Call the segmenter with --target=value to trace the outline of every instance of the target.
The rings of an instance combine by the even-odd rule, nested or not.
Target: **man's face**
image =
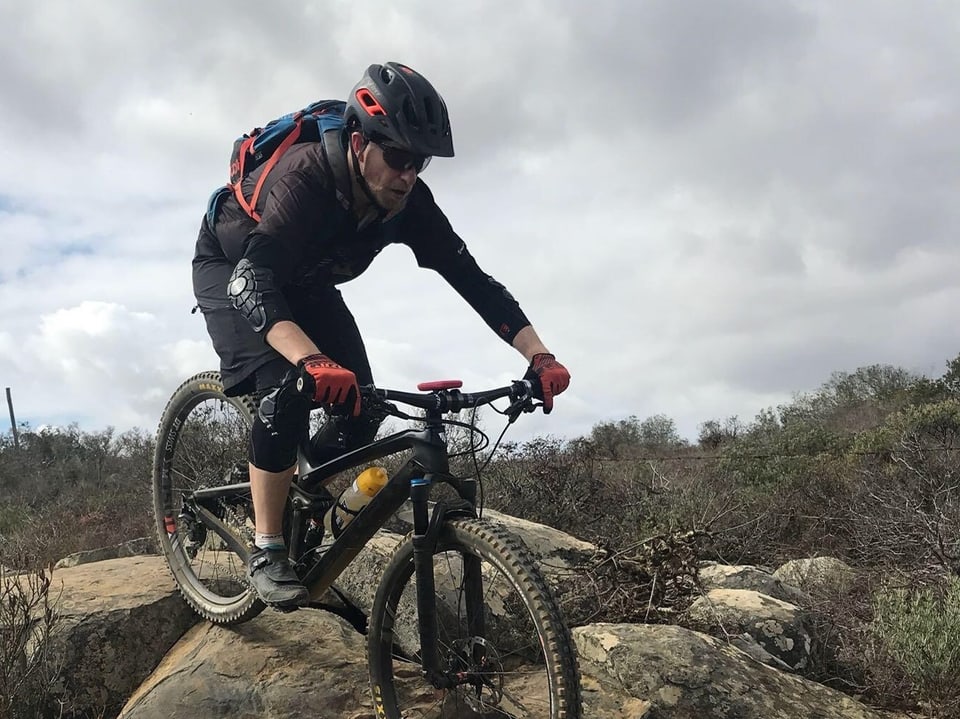
[[[397,152],[383,148],[375,142],[363,140],[360,138],[360,148],[357,152],[362,174],[371,192],[379,204],[393,214],[402,210],[416,181],[418,173],[416,167],[417,163],[403,162],[403,169],[395,169],[384,157],[385,152],[391,153],[394,165],[399,164],[393,156]]]

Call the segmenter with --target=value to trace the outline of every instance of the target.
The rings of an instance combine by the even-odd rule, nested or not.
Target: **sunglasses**
[[[404,150],[385,145],[375,142],[382,151],[384,162],[392,169],[399,172],[406,171],[412,169],[418,174],[424,170],[431,160],[431,156],[417,154]]]

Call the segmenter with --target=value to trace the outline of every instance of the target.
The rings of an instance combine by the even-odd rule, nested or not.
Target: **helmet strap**
[[[357,153],[353,150],[352,143],[349,146],[355,176],[357,183],[367,198],[376,210],[378,217],[377,219],[381,220],[389,214],[389,210],[381,205],[373,194],[368,184],[362,174]]]

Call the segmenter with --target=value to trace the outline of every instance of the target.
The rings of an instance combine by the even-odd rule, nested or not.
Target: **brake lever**
[[[508,425],[515,422],[524,410],[524,406],[527,402],[525,398],[521,400],[516,400],[506,409],[504,414],[508,417]]]
[[[523,413],[527,413],[534,412],[539,405],[534,402],[531,382],[527,380],[518,381],[525,386],[525,390],[522,396],[512,402],[505,412],[508,418],[508,424],[512,424]]]
[[[399,407],[395,404],[386,400],[380,400],[378,403],[378,408],[386,414],[401,419],[413,419],[410,415],[399,409]]]
[[[407,414],[400,410],[397,405],[389,401],[376,391],[374,385],[364,385],[362,393],[362,402],[365,408],[374,413],[383,413],[384,416],[392,416],[403,419],[410,418]]]

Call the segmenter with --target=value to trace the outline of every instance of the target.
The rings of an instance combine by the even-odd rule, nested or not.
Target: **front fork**
[[[441,664],[438,640],[438,628],[433,557],[436,552],[443,523],[448,515],[474,516],[470,502],[454,508],[443,501],[436,503],[431,515],[428,502],[432,477],[429,473],[422,478],[411,479],[410,497],[413,510],[414,528],[413,544],[415,573],[417,584],[418,623],[423,676],[437,688],[446,689],[471,680],[464,672],[446,671]],[[479,558],[469,555],[463,555],[463,588],[468,630],[472,637],[484,637],[481,566]],[[473,656],[474,663],[482,661],[482,657]]]

